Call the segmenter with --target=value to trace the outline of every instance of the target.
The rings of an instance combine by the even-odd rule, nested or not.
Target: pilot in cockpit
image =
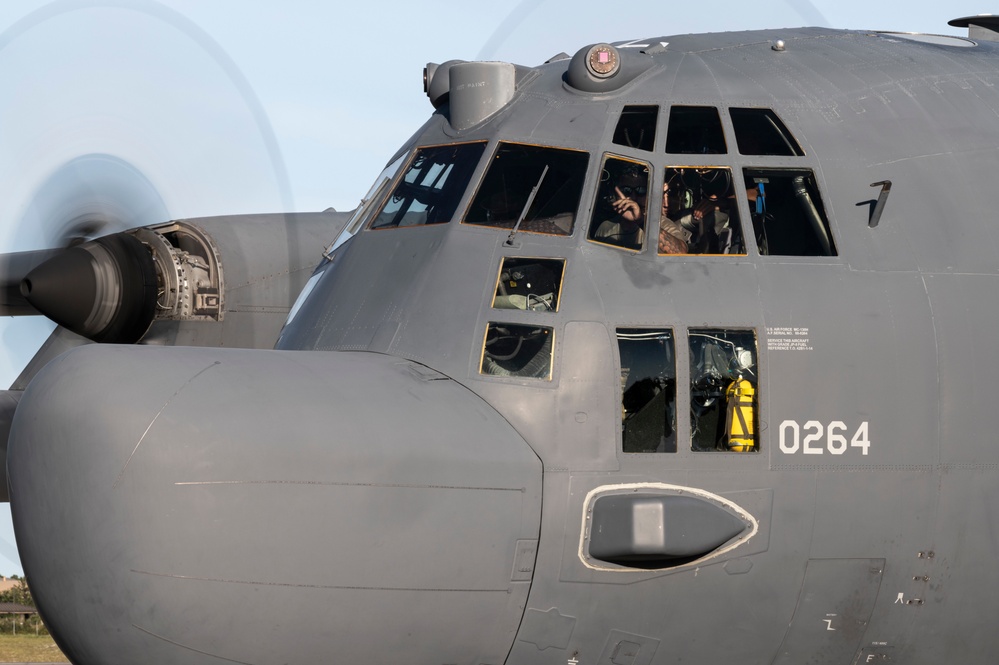
[[[625,168],[613,182],[613,186],[605,191],[602,198],[604,212],[608,217],[599,222],[591,232],[591,238],[598,241],[631,249],[641,249],[644,240],[649,172],[647,168],[635,164]]]

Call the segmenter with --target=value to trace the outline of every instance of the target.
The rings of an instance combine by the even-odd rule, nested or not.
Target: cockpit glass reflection
[[[672,330],[657,330],[618,328],[617,335],[621,364],[622,402],[621,408],[623,452],[634,453],[676,452],[676,380],[674,341]]]
[[[467,187],[473,172],[484,150],[485,142],[422,148],[417,150],[410,164],[389,198],[370,226],[374,229],[447,223],[452,218],[459,202]]]
[[[570,150],[509,143],[501,143],[489,166],[488,170],[464,220],[465,223],[507,229],[516,227],[518,231],[559,235],[570,235],[582,190],[589,153]]]

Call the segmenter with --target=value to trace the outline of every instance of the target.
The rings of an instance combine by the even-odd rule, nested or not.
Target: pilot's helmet
[[[640,194],[644,194],[648,183],[646,168],[637,166],[629,166],[623,170],[617,180],[616,185],[619,187],[625,187],[633,189],[641,189]]]

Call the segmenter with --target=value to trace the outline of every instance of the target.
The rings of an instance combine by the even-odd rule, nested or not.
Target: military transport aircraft
[[[999,449],[992,428],[999,361],[989,342],[999,324],[999,231],[995,177],[999,140],[999,19],[971,16],[951,23],[969,28],[969,37],[812,29],[670,36],[588,46],[537,65],[453,61],[427,66],[423,76],[434,113],[390,161],[354,212],[176,220],[97,238],[64,250],[5,257],[4,314],[44,313],[61,326],[3,399],[10,429],[6,472],[18,543],[40,612],[74,663],[371,662],[554,664],[992,662],[999,645],[991,620],[999,611]]]

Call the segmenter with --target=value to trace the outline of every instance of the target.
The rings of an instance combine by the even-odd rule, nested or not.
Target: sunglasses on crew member
[[[633,194],[640,196],[646,196],[647,188],[643,186],[629,187],[631,186],[619,186],[620,191],[627,197],[629,197]]]

